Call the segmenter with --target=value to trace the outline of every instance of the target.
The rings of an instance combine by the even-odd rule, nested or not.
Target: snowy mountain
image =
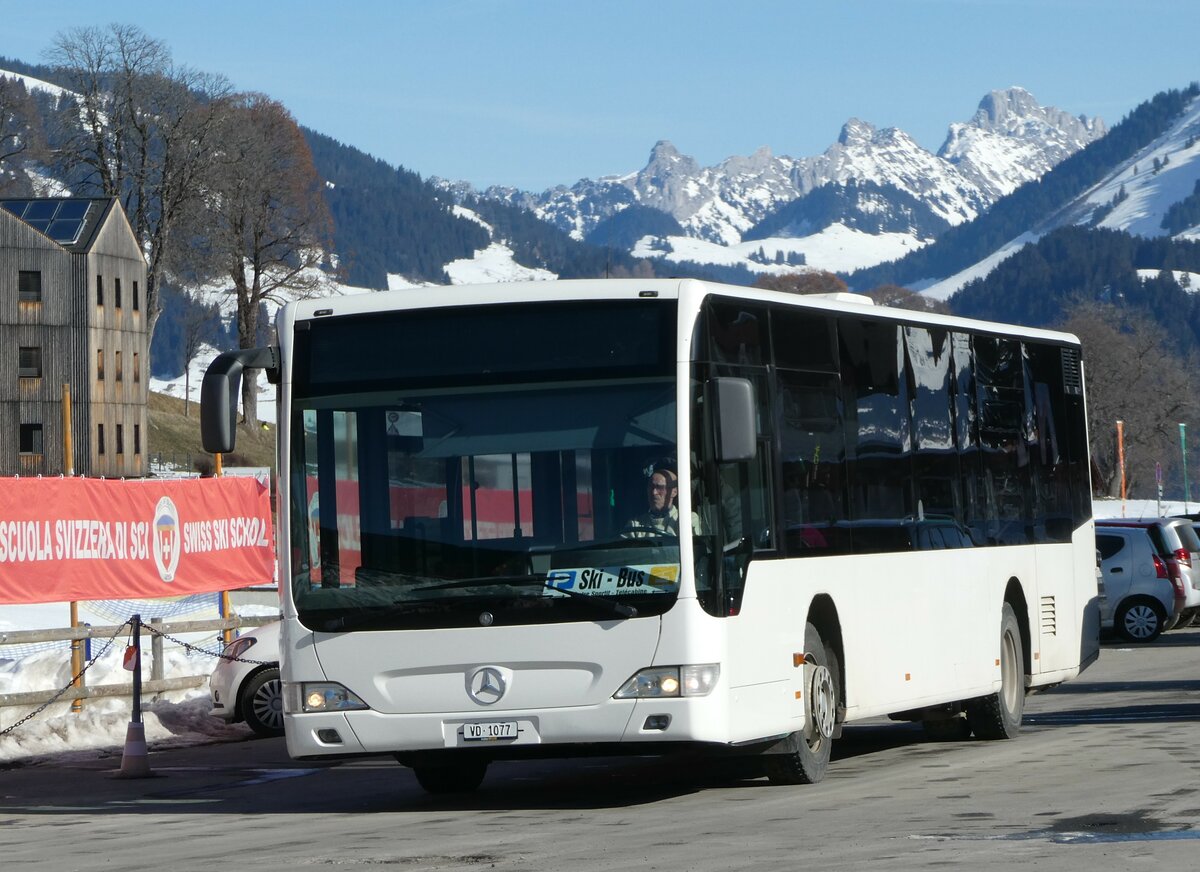
[[[1168,237],[1184,240],[1200,240],[1200,96],[1192,96],[1158,136],[1122,155],[1081,192],[1056,206],[1048,217],[1012,234],[1011,238],[981,255],[975,263],[946,275],[928,274],[920,281],[905,281],[909,286],[937,299],[947,299],[971,280],[987,275],[1003,260],[1052,231],[1065,226],[1091,227],[1118,230],[1145,238]]]
[[[866,246],[860,258],[837,257],[838,265],[818,259],[828,233],[843,237],[846,228],[904,236],[902,249],[927,244],[940,228],[973,220],[999,198],[1105,134],[1105,123],[1042,106],[1021,87],[988,93],[969,122],[952,124],[938,154],[929,153],[901,129],[879,129],[857,118],[846,122],[837,141],[819,156],[798,159],[775,155],[765,146],[749,156],[733,156],[713,167],[703,167],[663,139],[654,146],[645,167],[631,174],[583,180],[536,194],[509,188],[489,188],[480,195],[528,209],[578,239],[585,239],[608,218],[633,205],[654,208],[676,219],[688,239],[669,237],[639,244],[642,252],[652,249],[669,260],[686,261],[699,256],[707,263],[739,262],[752,269],[763,270],[738,249],[746,240],[756,240],[752,253],[762,248],[768,261],[804,253],[810,267],[846,269],[872,264],[880,246]],[[780,224],[773,216],[823,189],[840,190],[857,183],[856,203],[837,217]],[[434,180],[457,196],[474,193],[468,185]],[[696,241],[727,249],[697,255]],[[770,235],[755,231],[763,222],[774,223]],[[870,183],[872,196],[862,197],[866,183]]]

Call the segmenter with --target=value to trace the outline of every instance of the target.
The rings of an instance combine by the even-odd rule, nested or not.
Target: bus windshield
[[[307,322],[296,332],[291,434],[291,553],[293,594],[301,622],[319,630],[396,629],[610,620],[662,613],[675,602],[679,581],[678,524],[644,525],[655,470],[673,470],[676,447],[673,302],[615,300],[428,310]]]

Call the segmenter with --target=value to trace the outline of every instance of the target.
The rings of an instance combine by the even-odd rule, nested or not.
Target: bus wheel
[[[765,756],[764,765],[769,781],[774,784],[809,784],[821,781],[829,763],[839,701],[840,670],[835,651],[827,646],[815,626],[808,622],[805,628],[805,655],[803,687],[806,721],[805,729],[788,737],[788,750],[781,753],[770,753]]]
[[[433,765],[415,765],[413,769],[417,781],[428,793],[435,794],[470,793],[477,789],[485,776],[488,764],[480,761],[466,761],[454,763]]]
[[[977,737],[983,739],[1013,739],[1019,731],[1022,719],[1025,699],[1023,646],[1018,622],[1011,606],[1006,602],[1002,610],[1001,632],[1001,652],[1000,663],[1002,683],[998,693],[973,701],[967,708],[968,722]]]

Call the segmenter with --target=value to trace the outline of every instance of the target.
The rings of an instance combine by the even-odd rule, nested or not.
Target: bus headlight
[[[296,684],[285,684],[285,709],[290,713],[305,713],[362,710],[369,708],[358,696],[340,684],[333,682],[309,682]]]
[[[708,696],[716,686],[720,673],[719,663],[649,668],[641,670],[631,677],[613,696],[617,699],[689,697]]]

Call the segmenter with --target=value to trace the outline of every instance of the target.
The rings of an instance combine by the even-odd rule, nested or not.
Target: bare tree
[[[38,112],[23,82],[18,79],[0,76],[0,190],[19,186],[16,176],[16,171],[20,163],[43,156],[44,140]]]
[[[196,197],[214,156],[217,125],[232,89],[224,78],[175,65],[165,44],[150,37],[135,26],[114,24],[106,28],[75,28],[59,34],[48,56],[76,97],[62,106],[59,117],[65,139],[59,154],[64,167],[80,180],[81,190],[120,199],[148,261],[145,307],[150,340],[161,311],[158,288],[182,245],[173,233],[187,210],[197,207]]]
[[[1127,489],[1153,481],[1156,461],[1173,470],[1177,463],[1177,425],[1198,411],[1190,371],[1195,368],[1172,350],[1166,333],[1146,316],[1107,304],[1087,303],[1075,307],[1062,328],[1077,335],[1082,342],[1086,371],[1088,422],[1096,490],[1111,496],[1120,495],[1120,474],[1116,421],[1123,421]]]
[[[904,287],[892,284],[885,284],[866,292],[866,295],[873,299],[876,304],[896,308],[900,308],[926,312],[935,312],[949,315],[950,309],[944,302],[930,298]]]
[[[223,115],[218,165],[205,192],[206,210],[193,238],[202,241],[201,250],[231,282],[236,305],[239,348],[253,347],[259,343],[259,315],[265,301],[280,303],[321,292],[327,280],[320,268],[331,245],[332,222],[309,148],[295,120],[282,105],[261,95],[244,95]],[[255,422],[257,407],[255,372],[247,371],[242,387],[244,421]]]
[[[820,294],[845,292],[849,289],[845,282],[833,273],[825,271],[813,271],[801,273],[793,273],[781,275],[762,275],[754,283],[752,287],[798,294]]]

